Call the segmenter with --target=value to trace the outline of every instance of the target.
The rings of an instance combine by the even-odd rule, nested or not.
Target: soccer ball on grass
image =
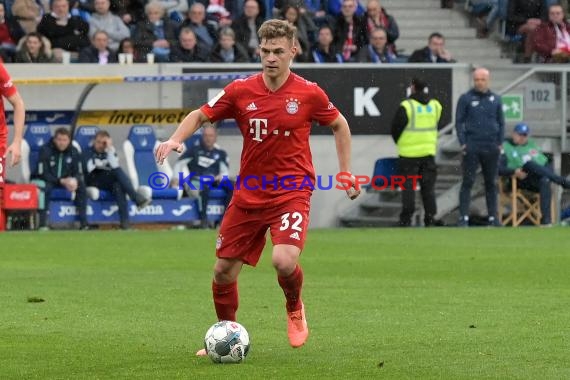
[[[249,335],[246,329],[240,324],[234,321],[220,321],[211,326],[206,333],[204,342],[206,352],[213,362],[218,363],[239,363],[243,361],[249,352],[250,344]]]

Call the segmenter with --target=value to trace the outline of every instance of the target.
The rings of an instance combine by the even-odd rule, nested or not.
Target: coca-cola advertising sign
[[[38,191],[36,186],[31,184],[4,184],[4,209],[9,210],[33,210],[38,208]]]

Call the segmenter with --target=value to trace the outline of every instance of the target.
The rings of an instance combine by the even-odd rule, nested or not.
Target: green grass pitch
[[[237,319],[248,329],[253,343],[245,364],[219,365],[193,355],[201,347],[206,330],[215,320],[210,291],[216,233],[212,231],[167,231],[10,233],[0,235],[0,379],[373,379],[570,379],[569,301],[570,297],[570,235],[565,228],[471,229],[419,229],[311,230],[301,261],[305,272],[304,298],[311,335],[306,345],[297,351],[288,346],[283,296],[271,264],[269,243],[257,268],[244,267],[240,279],[240,307]]]

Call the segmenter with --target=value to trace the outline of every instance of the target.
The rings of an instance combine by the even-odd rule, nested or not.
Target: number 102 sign
[[[525,93],[525,105],[527,109],[556,109],[556,100],[555,85],[552,83],[530,83],[526,86]]]

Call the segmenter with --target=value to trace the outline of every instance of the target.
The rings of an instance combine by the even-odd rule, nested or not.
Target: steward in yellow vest
[[[399,157],[398,164],[398,174],[406,177],[405,185],[402,191],[402,210],[398,226],[410,226],[412,217],[415,211],[415,190],[413,186],[414,182],[412,176],[419,176],[418,180],[424,204],[424,223],[426,227],[441,224],[434,219],[436,213],[435,186],[437,172],[435,157],[437,147],[438,127],[442,112],[442,106],[439,101],[430,97],[426,83],[420,79],[412,79],[409,89],[411,93],[409,97],[402,101],[393,119],[391,133],[398,150]]]

